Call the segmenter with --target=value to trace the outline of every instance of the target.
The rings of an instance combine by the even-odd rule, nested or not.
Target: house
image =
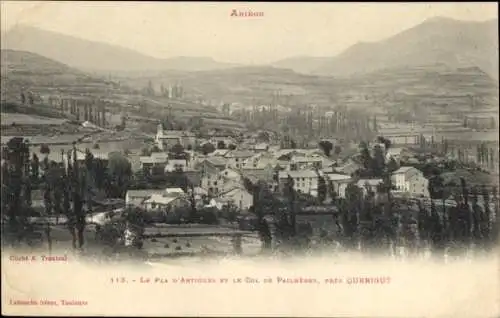
[[[178,130],[164,130],[161,122],[157,127],[157,133],[155,137],[155,141],[158,147],[163,150],[168,150],[173,146],[177,144],[181,144],[185,149],[189,146],[194,148],[196,145],[196,137],[194,133],[188,131]]]
[[[245,160],[246,160],[254,155],[254,153],[250,151],[238,150],[234,150],[229,152],[223,157],[227,159],[227,167],[232,168],[240,169],[244,164]]]
[[[215,195],[228,190],[234,187],[238,186],[243,183],[243,178],[240,172],[230,168],[225,169],[225,170],[218,172],[204,175],[201,180],[201,187],[208,191],[208,194]]]
[[[162,193],[157,193],[152,195],[152,196],[148,198],[142,203],[142,207],[149,211],[152,210],[157,210],[167,212],[167,213],[180,208],[189,209],[191,205],[189,199],[185,196],[178,195],[174,194]]]
[[[125,202],[126,206],[142,206],[143,202],[154,194],[162,194],[166,191],[164,190],[151,190],[147,189],[149,190],[128,190],[126,194]]]
[[[170,194],[180,195],[184,195],[185,193],[181,188],[175,187],[177,188],[167,188],[165,189],[165,193]]]
[[[350,175],[354,174],[354,173],[362,167],[360,164],[354,161],[349,159],[349,160],[340,166],[335,168],[335,170],[343,174]]]
[[[243,164],[241,168],[244,169],[263,169],[270,165],[274,167],[278,162],[278,161],[273,155],[266,152],[262,153],[258,153],[246,159]]]
[[[167,164],[168,160],[168,155],[167,153],[159,152],[154,152],[149,156],[141,156],[139,159],[141,168],[144,169],[151,169],[154,167],[163,167]]]
[[[227,165],[227,160],[222,157],[209,157],[202,160],[196,165],[196,169],[201,170],[202,174],[206,174],[213,173],[226,169]]]
[[[323,158],[322,158],[318,156],[308,156],[300,154],[292,156],[288,166],[284,168],[286,169],[284,170],[292,170],[313,169],[321,169],[323,166]]]
[[[363,190],[363,195],[366,195],[370,192],[377,193],[378,191],[378,187],[383,183],[383,179],[360,179],[356,184],[359,188]]]
[[[269,164],[264,167],[256,168],[244,168],[240,171],[244,176],[250,178],[254,178],[255,180],[259,180],[267,182],[272,182],[275,171],[273,164]]]
[[[229,136],[213,136],[210,140],[210,141],[213,145],[217,147],[218,144],[222,142],[225,146],[226,148],[230,145],[237,145],[237,141],[233,138]]]
[[[215,208],[219,210],[221,210],[228,202],[223,198],[213,198],[208,202],[209,203],[203,206],[206,208]]]
[[[395,171],[391,176],[391,180],[394,186],[398,192],[406,192],[413,196],[424,197],[429,197],[428,184],[428,179],[424,177],[421,171],[413,167],[408,166],[404,166]]]
[[[219,197],[220,198],[227,202],[231,202],[234,204],[242,211],[248,210],[253,204],[253,194],[251,193],[243,187],[236,187],[220,194]]]
[[[329,182],[333,187],[333,189],[339,198],[345,198],[345,194],[347,186],[352,180],[351,176],[341,174],[333,173],[326,173],[327,183],[329,180]]]
[[[383,133],[382,136],[390,141],[392,145],[418,145],[420,142],[420,134],[418,133],[410,132],[406,132],[400,131],[402,132],[391,132]]]
[[[315,170],[292,170],[290,171],[280,171],[278,175],[279,183],[279,187],[282,192],[285,186],[289,176],[293,179],[294,183],[294,188],[297,192],[309,194],[313,196],[317,196],[318,185],[318,181],[319,177]]]

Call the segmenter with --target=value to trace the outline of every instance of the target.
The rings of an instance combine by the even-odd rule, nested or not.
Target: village
[[[211,253],[230,253],[258,255],[264,251],[288,250],[292,246],[310,249],[337,246],[333,249],[379,250],[384,245],[392,256],[402,253],[397,248],[412,246],[415,251],[443,244],[435,241],[446,240],[446,229],[437,240],[432,232],[431,217],[436,213],[450,232],[453,215],[466,201],[471,215],[479,211],[481,220],[469,225],[471,233],[480,232],[481,242],[493,239],[497,223],[498,197],[495,176],[498,171],[498,152],[493,149],[486,150],[486,155],[465,156],[463,148],[455,148],[444,140],[439,143],[421,136],[413,137],[388,134],[358,143],[334,138],[324,138],[300,148],[288,137],[278,136],[275,132],[262,130],[236,133],[217,129],[200,133],[187,130],[167,130],[160,121],[155,135],[145,140],[141,149],[118,152],[102,150],[98,143],[59,145],[58,151],[51,151],[48,144],[29,145],[29,155],[25,154],[25,173],[32,180],[27,219],[43,228],[44,236],[51,236],[73,222],[73,247],[88,245],[111,246],[116,254],[116,245],[139,250],[149,257]],[[6,174],[9,168],[6,164],[19,147],[7,145],[2,165]],[[65,211],[75,210],[74,188],[78,188],[81,219]],[[464,234],[466,245],[475,240]],[[459,234],[448,234],[455,238]]]

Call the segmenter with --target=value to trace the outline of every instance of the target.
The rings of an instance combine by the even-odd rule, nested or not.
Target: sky
[[[396,34],[435,16],[447,17],[461,20],[482,21],[498,18],[498,3],[483,3],[322,3],[202,2],[100,2],[1,1],[1,29],[3,33],[16,24],[23,24],[70,35],[85,39],[104,42],[129,48],[154,57],[165,58],[177,56],[207,56],[223,62],[251,64],[263,64],[289,57],[300,56],[334,56],[355,43],[378,41]],[[239,12],[263,12],[263,17],[235,17],[231,15],[233,9]]]

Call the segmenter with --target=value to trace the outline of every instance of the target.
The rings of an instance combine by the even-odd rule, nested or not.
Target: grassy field
[[[1,115],[1,126],[9,126],[13,124],[20,125],[60,125],[67,122],[69,120],[63,119],[51,118],[47,117],[43,117],[34,115],[30,115],[17,113],[3,113],[2,111]]]

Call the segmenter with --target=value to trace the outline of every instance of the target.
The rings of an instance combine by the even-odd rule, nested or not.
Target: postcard
[[[163,2],[1,1],[1,36],[2,314],[12,316],[28,316],[365,317],[496,317],[500,315],[499,237],[499,150],[498,3],[369,3]]]

